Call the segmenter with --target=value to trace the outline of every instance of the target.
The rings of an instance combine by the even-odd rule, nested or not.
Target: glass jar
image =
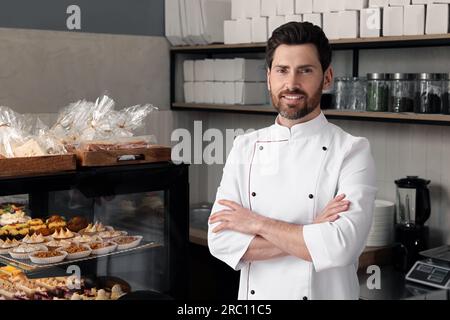
[[[345,77],[337,77],[334,81],[334,85],[333,102],[332,104],[335,109],[338,109],[343,110],[348,108],[350,91],[350,86],[351,78]]]
[[[415,103],[415,108],[414,112],[419,113],[433,114],[440,113],[443,108],[442,103],[442,75],[438,74],[424,73],[419,74],[419,79],[415,96],[416,96]]]
[[[413,112],[414,110],[415,87],[417,75],[413,74],[396,73],[388,75],[389,83],[389,106],[388,110],[391,112]]]
[[[350,79],[349,92],[349,98],[348,105],[347,109],[355,111],[366,111],[366,92],[367,82],[366,78],[360,77],[354,77]]]
[[[380,73],[367,73],[366,106],[366,110],[376,112],[383,112],[388,111],[389,95],[389,85],[386,74]]]
[[[444,76],[443,74],[442,85],[442,108],[441,112],[444,114],[450,114],[450,74],[445,74]]]

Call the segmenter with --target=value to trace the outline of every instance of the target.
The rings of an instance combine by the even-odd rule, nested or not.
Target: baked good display
[[[101,232],[106,231],[106,227],[100,222],[96,222],[93,224],[91,223],[84,229],[79,233],[86,234],[95,234]]]
[[[110,241],[106,242],[93,242],[89,244],[89,245],[92,250],[92,254],[97,255],[107,254],[112,252],[117,248],[117,244],[113,242],[108,242]]]
[[[41,234],[36,234],[36,233],[30,236],[29,237],[28,232],[25,237],[22,240],[23,243],[30,244],[36,244],[43,243],[46,241],[45,237]]]
[[[72,242],[68,240],[63,239],[61,240],[52,240],[48,242],[45,244],[48,249],[51,250],[56,250],[56,249],[69,247],[72,243]]]
[[[88,225],[89,224],[87,219],[85,217],[77,216],[69,220],[69,221],[67,224],[67,228],[73,232],[78,232],[83,229],[85,229]]]
[[[28,259],[29,254],[30,254],[37,251],[46,251],[47,249],[46,247],[42,245],[32,244],[22,244],[20,245],[15,247],[9,251],[10,256],[15,259]]]
[[[29,226],[35,226],[44,225],[44,224],[43,220],[38,218],[35,218],[28,221],[28,223]]]
[[[25,210],[25,205],[16,203],[4,203],[0,204],[0,215],[7,213],[13,214],[19,212],[24,212]]]
[[[92,242],[101,242],[103,239],[97,235],[90,235],[84,234],[78,236],[73,239],[73,242],[84,244]]]
[[[13,213],[11,213],[7,212],[2,214],[0,217],[0,225],[4,226],[9,225],[28,222],[31,218],[32,217],[27,216],[24,211],[17,211]]]
[[[58,240],[69,239],[74,238],[76,234],[66,228],[62,229],[58,230],[60,231],[55,231],[51,236],[53,239]]]
[[[29,257],[32,262],[38,264],[48,264],[57,263],[62,261],[66,258],[67,254],[67,253],[63,251],[53,250],[51,251],[39,251],[29,254]]]
[[[62,250],[66,252],[68,254],[66,258],[69,260],[78,259],[82,258],[87,257],[91,254],[91,248],[87,245],[73,243],[69,246],[57,250]]]
[[[120,250],[124,250],[133,248],[139,245],[143,238],[142,236],[122,236],[111,240],[118,245],[117,249]]]
[[[121,231],[115,230],[112,228],[109,230],[103,231],[99,233],[98,234],[99,237],[103,239],[111,239],[126,235],[128,233],[125,231]]]
[[[20,242],[15,239],[12,239],[12,240],[8,238],[6,241],[1,240],[2,242],[0,246],[0,254],[4,254],[9,252],[11,249],[20,245]]]

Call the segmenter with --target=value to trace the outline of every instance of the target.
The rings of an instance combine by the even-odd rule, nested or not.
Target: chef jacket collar
[[[290,128],[283,126],[279,123],[279,116],[276,118],[275,123],[272,127],[272,139],[277,140],[281,140],[298,139],[312,136],[317,134],[321,132],[329,122],[327,120],[322,111],[317,117],[307,122],[303,123],[297,124]]]

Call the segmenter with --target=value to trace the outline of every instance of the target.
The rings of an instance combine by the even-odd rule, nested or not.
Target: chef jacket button
[[[315,197],[311,194],[309,194],[309,198],[312,199]]]
[[[324,150],[322,151],[327,151],[327,147],[324,146],[322,149]]]
[[[249,292],[253,295],[256,293],[254,292],[256,291],[252,290]]]
[[[256,197],[256,193],[254,192],[253,191],[251,195],[254,197]]]
[[[264,148],[263,146],[260,146],[259,149],[260,150],[262,151]]]
[[[308,298],[309,297],[305,296],[304,295],[303,300],[308,300]]]

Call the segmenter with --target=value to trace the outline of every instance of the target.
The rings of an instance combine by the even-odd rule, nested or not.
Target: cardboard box
[[[225,21],[224,22],[224,43],[227,44],[236,44],[238,43],[237,34],[237,22],[234,20],[227,20]]]
[[[214,82],[213,86],[214,100],[213,104],[225,104],[225,83],[223,82]]]
[[[295,14],[313,13],[313,0],[296,0],[295,3]]]
[[[270,16],[268,20],[268,33],[269,39],[272,35],[273,31],[284,24],[285,24],[285,17],[283,16]]]
[[[231,19],[233,20],[242,19],[246,18],[245,3],[247,0],[246,1],[238,0],[231,0]]]
[[[353,39],[359,37],[359,19],[360,11],[339,11],[339,26],[340,24],[339,33],[339,39]]]
[[[369,8],[374,7],[385,7],[389,6],[389,0],[369,0],[369,5],[368,3]]]
[[[185,82],[184,85],[184,97],[185,103],[193,103],[195,102],[194,87],[194,82]]]
[[[225,104],[236,104],[235,95],[235,83],[233,82],[225,82],[223,87],[224,89],[224,96]]]
[[[245,16],[245,18],[247,18],[261,17],[261,0],[246,0],[241,2],[245,3],[244,4]]]
[[[328,1],[326,0],[313,0],[313,13],[322,13],[329,12],[328,5]]]
[[[183,63],[183,67],[184,81],[188,82],[192,82],[195,81],[194,70],[194,61],[192,60],[185,60]]]
[[[214,77],[215,81],[219,81],[224,82],[234,81],[234,59],[216,59],[214,65]]]
[[[381,8],[369,8],[365,9],[362,9],[360,13],[360,38],[373,37],[380,37],[382,28],[381,17]]]
[[[292,15],[295,13],[294,6],[295,4],[295,0],[275,0],[277,5],[277,15]]]
[[[403,34],[404,6],[399,6],[397,7],[388,7],[384,8],[383,13],[383,28],[382,30],[383,36],[402,36]]]
[[[285,23],[292,22],[302,22],[303,20],[303,19],[302,15],[286,15],[285,18]]]
[[[275,0],[261,0],[261,16],[269,17],[272,16],[276,16],[277,14],[277,4]]]
[[[236,19],[237,37],[237,43],[243,44],[244,43],[251,43],[252,41],[252,31],[251,26],[252,28],[252,23],[250,19],[238,19],[237,21]]]
[[[236,58],[234,61],[234,81],[239,82],[262,82],[266,81],[266,65],[265,60],[247,59],[240,58]]]
[[[253,18],[251,19],[252,23],[252,43],[266,42],[268,39],[268,18],[266,17],[256,17],[258,18]]]
[[[303,17],[303,22],[309,22],[322,28],[323,25],[322,18],[323,15],[320,13],[313,13],[309,14],[304,14]]]
[[[348,10],[361,10],[368,7],[368,0],[346,0],[345,5],[345,9]]]
[[[403,31],[404,35],[425,35],[425,5],[409,5],[404,7],[404,24]]]
[[[328,1],[327,7],[328,5],[328,10],[332,12],[344,11],[346,8],[346,0],[325,0]]]
[[[449,4],[428,4],[426,12],[426,27],[425,34],[446,34],[449,30]]]
[[[205,98],[206,87],[206,83],[204,82],[195,82],[194,85],[194,103],[205,103],[206,97]]]
[[[329,40],[336,40],[340,38],[340,13],[336,12],[325,12],[327,13],[323,13],[323,30],[325,34]]]
[[[205,100],[204,102],[208,104],[213,104],[214,102],[214,83],[216,82],[207,81],[209,82],[205,82],[204,87],[205,87],[205,91],[204,96]]]
[[[411,0],[389,0],[389,5],[392,6],[404,6],[409,5],[411,4]]]

